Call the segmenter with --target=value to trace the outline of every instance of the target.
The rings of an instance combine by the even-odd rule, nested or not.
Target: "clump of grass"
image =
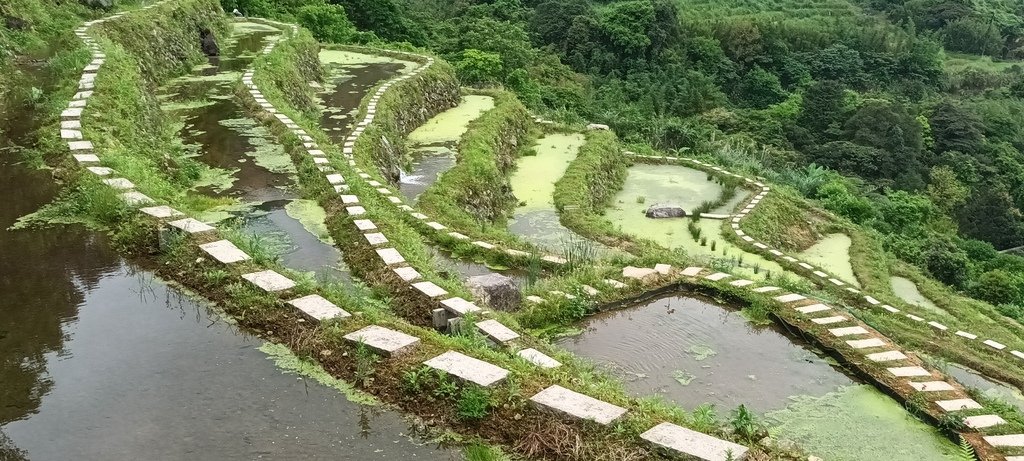
[[[590,267],[597,258],[597,249],[593,242],[589,240],[573,236],[563,243],[564,252],[567,263],[566,265],[569,270],[577,270],[586,267]]]
[[[377,355],[372,352],[362,341],[356,347],[355,353],[356,365],[355,377],[357,382],[364,387],[368,387],[373,381],[372,377],[375,371],[375,366],[379,359]]]
[[[644,196],[637,196],[636,198],[636,202],[637,204],[641,204],[645,203],[646,199],[646,197]]]
[[[699,218],[702,213],[708,213],[711,211],[717,206],[715,202],[711,201],[703,201],[699,206],[694,209],[693,214],[694,217]]]
[[[490,393],[480,387],[470,386],[462,390],[456,402],[457,413],[459,417],[465,420],[478,420],[484,418],[489,414],[491,406]]]
[[[707,238],[706,236],[702,236],[700,239],[700,245],[703,246],[707,246]]]
[[[712,252],[714,252],[716,251],[717,241],[713,241],[711,242],[711,246],[710,248]]]
[[[687,226],[687,228],[691,236],[695,241],[699,241],[701,237],[702,230],[699,226],[696,221],[690,221]]]

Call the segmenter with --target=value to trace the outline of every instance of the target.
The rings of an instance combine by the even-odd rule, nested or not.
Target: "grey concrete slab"
[[[912,381],[908,384],[917,391],[928,392],[935,392],[954,391],[955,387],[951,384],[945,381],[934,381],[914,382]]]
[[[931,376],[931,373],[927,370],[919,366],[907,366],[905,367],[895,367],[887,368],[888,371],[895,376],[900,377],[912,377]]]
[[[257,287],[269,293],[287,290],[296,286],[295,282],[287,277],[272,270],[266,270],[252,273],[243,274],[242,278],[248,281]]]
[[[475,325],[480,332],[496,343],[503,344],[518,339],[520,335],[493,318],[485,321],[477,322]]]
[[[878,338],[868,338],[870,339],[852,340],[845,341],[849,346],[855,349],[859,349],[875,347],[881,347],[886,346],[886,343],[882,340]]]
[[[166,205],[141,208],[140,211],[152,217],[162,219],[183,216],[183,213]]]
[[[627,411],[626,409],[559,386],[553,385],[530,397],[531,402],[540,407],[573,418],[593,421],[602,425],[608,425],[622,417]]]
[[[529,348],[518,351],[517,355],[530,362],[542,368],[556,368],[562,365],[560,362],[533,348]]]
[[[746,459],[747,447],[728,441],[723,440],[680,426],[666,422],[658,425],[640,435],[641,438],[651,443],[657,451],[667,452],[670,456],[687,456],[706,461],[741,461]]]
[[[405,261],[404,257],[399,253],[397,249],[391,248],[384,248],[375,250],[378,255],[386,265],[392,265],[404,263]]]
[[[217,229],[207,224],[192,218],[185,218],[166,223],[170,226],[189,234],[195,234],[213,231]]]
[[[378,353],[388,356],[393,356],[401,354],[410,350],[420,341],[419,338],[394,330],[375,325],[372,325],[346,335],[343,337],[349,341],[355,343],[361,343]]]
[[[935,402],[939,407],[948,412],[977,409],[983,408],[980,404],[974,400],[969,398],[961,398],[963,399],[941,400]]]
[[[448,295],[448,292],[442,288],[438,286],[432,282],[428,281],[424,281],[411,284],[414,288],[427,296],[431,298],[436,298]]]
[[[424,362],[426,366],[442,371],[466,381],[485,387],[491,387],[504,381],[509,374],[508,370],[452,350]]]
[[[225,264],[230,264],[251,259],[250,256],[237,247],[231,242],[227,240],[222,240],[200,245],[200,248],[216,260]]]
[[[448,311],[457,316],[462,316],[471,313],[480,311],[482,309],[475,304],[460,297],[453,297],[441,301],[442,306]]]
[[[320,321],[334,319],[342,319],[351,317],[351,314],[319,295],[313,294],[288,301],[288,303],[313,319]]]

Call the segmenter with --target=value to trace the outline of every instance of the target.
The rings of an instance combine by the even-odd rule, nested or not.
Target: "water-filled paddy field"
[[[278,33],[275,29],[252,23],[236,23],[235,33],[222,48],[223,54],[196,68],[192,74],[172,81],[160,90],[163,108],[182,119],[183,125],[179,133],[188,149],[209,169],[199,191],[212,196],[234,199],[235,204],[212,209],[198,218],[207,221],[233,219],[238,222],[243,233],[256,236],[276,250],[285,266],[300,271],[311,272],[321,279],[349,282],[350,276],[338,250],[315,229],[323,225],[323,212],[317,204],[299,199],[295,189],[295,170],[290,157],[265,128],[249,117],[234,98],[233,90],[243,71],[251,62],[267,38]]]
[[[508,225],[512,232],[541,247],[556,251],[561,250],[572,242],[584,242],[582,237],[561,225],[554,203],[553,195],[556,182],[561,179],[570,164],[576,157],[585,140],[584,135],[576,133],[572,134],[554,133],[539,138],[533,148],[535,155],[520,157],[517,161],[517,167],[510,179],[513,194],[519,202],[513,216]],[[599,249],[604,249],[595,243]]]
[[[851,238],[845,234],[839,233],[834,233],[828,235],[801,253],[796,257],[822,268],[835,275],[841,280],[859,287],[860,283],[856,279],[850,259],[850,248],[852,244]]]
[[[605,215],[606,219],[628,234],[652,240],[667,248],[685,250],[688,254],[698,258],[722,260],[732,266],[734,272],[748,278],[763,279],[769,274],[777,276],[785,272],[776,262],[742,250],[728,242],[722,236],[723,220],[680,218],[652,219],[645,217],[644,213],[652,204],[675,204],[686,210],[692,210],[704,202],[717,200],[721,195],[722,185],[715,181],[709,181],[705,172],[677,165],[655,165],[639,164],[630,168],[622,190],[614,197]],[[738,203],[745,198],[746,190],[739,189],[729,203]],[[728,204],[711,211],[714,213],[731,213],[733,208],[727,208]],[[689,227],[693,222],[700,231],[700,237],[695,238]]]
[[[411,156],[408,171],[403,171],[399,185],[400,191],[407,199],[414,200],[425,190],[435,183],[440,175],[455,165],[457,144],[468,129],[469,124],[494,107],[493,97],[478,95],[467,95],[462,97],[459,105],[435,116],[412,132],[406,140]]]
[[[921,307],[934,312],[942,312],[944,311],[922,294],[915,283],[911,280],[902,277],[894,276],[890,278],[890,283],[894,294],[907,303]]]
[[[739,312],[723,308],[704,300],[677,296],[667,296],[636,306],[595,315],[582,323],[583,334],[559,341],[562,347],[605,366],[626,382],[627,390],[636,395],[660,395],[688,410],[706,403],[713,404],[719,417],[727,419],[730,412],[740,404],[768,417],[764,419],[775,437],[794,441],[809,452],[828,460],[859,461],[868,459],[935,460],[953,459],[955,447],[933,428],[913,418],[894,400],[848,376],[833,361],[807,345],[796,342],[777,327],[753,325]]]

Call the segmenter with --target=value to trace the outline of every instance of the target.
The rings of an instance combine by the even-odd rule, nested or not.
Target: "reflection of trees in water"
[[[0,209],[0,268],[4,268],[0,275],[0,394],[0,424],[19,419],[38,410],[41,398],[48,393],[53,384],[46,375],[46,353],[61,353],[66,335],[62,327],[65,322],[74,319],[87,291],[96,286],[101,278],[117,263],[116,255],[103,237],[80,229],[68,227],[11,231],[6,230],[19,217],[32,212],[52,198],[52,182],[48,175],[22,168],[0,160],[0,195],[9,199]]]
[[[0,460],[7,461],[20,461],[28,459],[27,452],[16,447],[13,441],[0,429]]]

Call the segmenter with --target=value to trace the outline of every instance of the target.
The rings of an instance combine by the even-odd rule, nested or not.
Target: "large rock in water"
[[[512,279],[506,276],[495,273],[490,274],[470,277],[467,281],[467,285],[474,296],[482,300],[486,305],[495,310],[508,311],[516,311],[520,306],[521,302],[521,298],[519,290]]]
[[[653,204],[645,212],[646,217],[656,219],[685,217],[686,213],[681,206],[667,204]]]

